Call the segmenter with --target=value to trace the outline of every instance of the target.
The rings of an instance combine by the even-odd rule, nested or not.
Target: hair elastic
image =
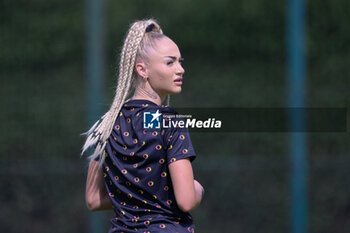
[[[151,24],[147,26],[146,29],[146,33],[149,32],[151,32],[153,29],[155,25],[153,24]]]

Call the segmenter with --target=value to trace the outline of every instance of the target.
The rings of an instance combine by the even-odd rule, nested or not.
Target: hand
[[[202,198],[205,192],[203,186],[196,180],[194,180],[194,184],[195,190]]]

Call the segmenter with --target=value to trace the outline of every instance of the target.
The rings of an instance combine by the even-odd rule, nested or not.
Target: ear
[[[148,77],[148,73],[145,63],[141,62],[139,62],[135,64],[135,68],[139,76],[143,78],[147,78]]]

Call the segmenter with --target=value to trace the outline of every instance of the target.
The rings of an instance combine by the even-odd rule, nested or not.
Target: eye
[[[179,61],[180,65],[181,64],[184,62],[184,58],[180,58]]]
[[[170,65],[171,65],[175,62],[173,61],[169,61],[165,64]]]

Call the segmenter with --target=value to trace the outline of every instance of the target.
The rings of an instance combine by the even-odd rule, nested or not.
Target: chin
[[[174,90],[172,94],[177,94],[181,93],[182,89],[183,88],[179,87],[175,89]]]
[[[177,94],[181,93],[182,89],[181,87],[178,87],[165,91],[165,95],[170,95]]]

